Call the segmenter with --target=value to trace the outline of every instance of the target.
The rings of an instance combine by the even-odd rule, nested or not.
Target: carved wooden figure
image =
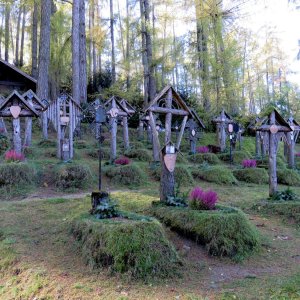
[[[6,98],[4,102],[1,103],[0,108],[0,117],[8,117],[13,118],[13,146],[14,150],[18,153],[22,152],[21,134],[20,117],[39,117],[38,111],[25,100],[23,96],[16,91],[14,91]]]
[[[276,158],[279,137],[282,132],[286,133],[292,131],[290,126],[282,117],[276,110],[275,110],[270,113],[266,122],[257,129],[260,131],[268,134],[269,138],[269,196],[273,196],[277,191],[277,173],[276,166],[277,156]]]

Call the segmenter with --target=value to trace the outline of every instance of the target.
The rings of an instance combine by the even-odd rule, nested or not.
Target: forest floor
[[[221,202],[241,207],[248,212],[248,218],[255,224],[262,235],[263,246],[261,251],[242,263],[235,263],[227,259],[222,259],[208,256],[203,247],[169,230],[165,230],[184,261],[180,278],[148,283],[128,281],[125,276],[112,276],[105,270],[93,270],[86,266],[80,255],[70,234],[70,222],[74,216],[89,210],[91,202],[87,192],[65,195],[43,190],[42,198],[36,193],[21,201],[0,202],[0,224],[2,240],[0,244],[0,299],[6,300],[13,299],[144,299],[268,299],[299,299],[300,265],[300,231],[295,225],[284,222],[280,217],[259,215],[250,208],[267,191],[267,187],[254,185],[234,186],[223,187],[216,185],[212,187],[221,194]],[[112,191],[112,197],[118,200],[122,209],[141,213],[147,209],[153,200],[157,200],[157,193],[153,187],[142,191],[134,190]],[[300,188],[295,191],[300,194]]]

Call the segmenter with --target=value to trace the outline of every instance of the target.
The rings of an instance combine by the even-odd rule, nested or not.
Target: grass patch
[[[57,146],[57,142],[54,140],[44,139],[38,142],[38,146],[41,148],[52,148]]]
[[[130,158],[137,159],[135,160],[149,162],[152,160],[152,157],[146,149],[139,149],[133,148],[135,149],[130,149],[130,150],[125,152],[124,155]]]
[[[192,174],[194,178],[198,178],[209,182],[214,182],[218,184],[235,184],[238,182],[237,181],[233,174],[231,170],[230,170],[224,166],[212,166],[207,168],[201,169],[194,169],[192,170]]]
[[[268,182],[268,178],[269,178],[268,174],[266,170],[262,168],[244,168],[246,169],[241,169],[233,170],[233,175],[240,181],[242,181],[250,183],[261,184],[267,184]]]
[[[232,153],[233,163],[236,164],[241,164],[243,160],[251,158],[248,152],[244,151],[233,151]],[[230,153],[220,153],[222,154],[218,154],[218,158],[226,162],[230,162]]]
[[[205,211],[201,211],[184,208],[174,208],[157,205],[150,209],[152,214],[172,229],[182,234],[195,240],[199,243],[205,245],[209,254],[216,256],[227,256],[236,260],[241,260],[248,256],[259,248],[259,234],[253,225],[249,222],[244,214],[239,210],[232,208],[218,207],[218,210]]]
[[[143,279],[153,279],[153,277],[172,277],[180,262],[176,252],[174,248],[166,238],[162,226],[154,219],[133,214],[125,214],[126,218],[123,218],[98,220],[86,214],[73,221],[71,230],[73,235],[78,242],[82,250],[82,255],[90,266],[98,268],[101,267],[109,268],[112,272],[125,273],[132,278]]]

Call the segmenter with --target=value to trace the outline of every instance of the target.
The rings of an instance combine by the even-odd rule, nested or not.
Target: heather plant
[[[128,157],[122,156],[115,160],[115,164],[120,165],[126,165],[130,164],[130,159]]]
[[[257,163],[256,160],[252,159],[244,159],[242,162],[242,166],[245,168],[255,168],[257,167]]]
[[[14,150],[10,150],[6,152],[4,157],[6,162],[20,162],[25,160],[25,156],[23,154],[19,153],[18,153]]]
[[[295,156],[300,158],[300,152],[299,152],[295,154]]]
[[[192,209],[201,210],[214,210],[218,199],[218,197],[217,193],[212,190],[205,191],[201,188],[199,187],[195,187],[191,192],[189,196],[189,204]]]
[[[199,153],[208,153],[209,151],[209,147],[207,146],[200,146],[196,148],[196,152]]]

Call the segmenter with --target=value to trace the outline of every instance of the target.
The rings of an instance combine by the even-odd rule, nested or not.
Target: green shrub
[[[26,163],[19,163],[21,162],[16,163],[12,162],[13,163],[8,163],[0,164],[0,186],[13,185],[18,186],[16,185],[25,184],[32,184],[35,180],[35,175],[36,173],[34,168],[28,164]]]
[[[86,154],[91,158],[95,159],[99,159],[99,150],[97,147],[96,149],[92,149],[87,151]],[[106,148],[101,148],[102,158],[102,159],[107,160],[111,159],[110,158],[110,149]]]
[[[137,142],[139,141],[130,143],[131,148],[134,149],[144,149],[145,147],[145,145],[141,142]]]
[[[71,232],[81,247],[83,257],[89,265],[96,268],[103,267],[108,268],[113,272],[124,273],[134,279],[153,279],[153,277],[172,277],[176,271],[180,262],[176,252],[174,248],[167,239],[161,225],[154,219],[133,214],[123,214],[125,218],[97,220],[91,216],[85,215],[80,218],[76,219],[72,222]]]
[[[130,149],[130,150],[125,152],[124,155],[130,158],[133,158],[139,161],[144,161],[148,162],[152,161],[152,157],[147,150],[143,149]]]
[[[268,174],[266,170],[262,168],[247,168],[243,169],[233,170],[233,175],[240,181],[244,181],[250,183],[263,184],[267,184],[268,182],[268,178],[269,178]]]
[[[267,169],[268,169],[269,165],[269,158],[267,157],[262,158],[264,159],[260,159],[257,161],[257,165],[260,167],[263,167]],[[286,167],[286,163],[279,157],[278,156],[276,161],[277,169],[285,169]]]
[[[188,164],[188,161],[185,156],[181,155],[182,154],[177,154],[176,163],[187,164]]]
[[[37,144],[42,148],[56,147],[56,141],[54,140],[44,139],[42,140]]]
[[[106,176],[111,179],[114,184],[118,184],[130,186],[133,185],[139,185],[145,183],[146,179],[144,174],[140,168],[136,165],[132,164],[128,165],[121,166],[123,165],[115,166],[108,166],[104,171]]]
[[[151,208],[151,213],[169,227],[187,237],[194,239],[199,243],[205,245],[209,254],[219,256],[227,256],[236,260],[240,260],[246,257],[259,248],[259,235],[255,227],[249,222],[244,214],[239,210],[233,208],[217,206],[217,210],[205,210],[199,211],[186,208],[173,208],[160,205],[156,205]]]
[[[43,154],[45,156],[43,157],[50,158],[56,158],[57,156],[57,149],[52,149],[48,148],[50,149],[46,149]]]
[[[251,158],[248,152],[244,151],[233,151],[232,153],[233,163],[236,164],[241,164],[243,160]],[[222,153],[217,155],[219,159],[220,159],[226,162],[230,162],[230,153]]]
[[[5,136],[1,134],[0,135],[0,154],[2,154],[7,150],[8,150],[10,146],[9,139]]]
[[[235,184],[238,182],[237,181],[232,172],[232,171],[227,168],[223,166],[210,166],[204,169],[193,169],[191,174],[195,177],[193,178],[197,178],[210,182],[214,182],[220,184]]]
[[[189,160],[195,163],[197,163],[201,164],[205,162],[215,165],[220,163],[220,160],[219,160],[217,155],[213,153],[197,153],[197,154],[189,156]]]
[[[74,147],[78,149],[84,149],[88,148],[88,144],[87,141],[83,140],[76,140],[74,143]]]
[[[88,180],[90,175],[90,171],[89,170],[86,166],[82,165],[70,164],[64,164],[60,166],[55,170],[55,184],[58,188],[62,189],[66,189],[81,188],[85,186]]]
[[[294,170],[290,169],[278,169],[277,171],[277,175],[278,183],[284,184],[290,186],[300,186],[300,176],[298,172]]]

